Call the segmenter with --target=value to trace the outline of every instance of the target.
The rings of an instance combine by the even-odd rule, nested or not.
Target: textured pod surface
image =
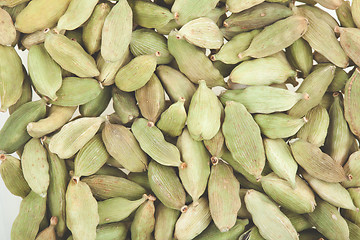
[[[96,117],[101,115],[105,110],[108,106],[111,99],[111,87],[107,86],[107,87],[102,88],[100,93],[97,97],[90,101],[79,107],[79,111],[82,116],[87,117]]]
[[[277,205],[273,202],[265,195],[261,193],[254,190],[249,190],[245,196],[245,201],[247,209],[251,213],[253,221],[258,228],[260,233],[267,239],[282,239],[286,240],[295,239],[299,239],[297,233],[295,229],[292,225],[289,219],[282,213]],[[269,214],[263,214],[265,210]]]
[[[11,17],[9,13],[3,9],[0,9],[0,19],[2,23],[0,26],[0,44],[3,45],[11,45],[16,39],[16,30]]]
[[[117,116],[119,117],[121,123],[124,124],[131,122],[139,116],[139,110],[133,93],[124,92],[120,90],[117,88],[113,87],[112,91],[113,107]]]
[[[227,7],[228,7],[230,12],[235,13],[237,13],[250,8],[259,4],[265,1],[263,0],[252,0],[240,1],[240,2],[236,0],[227,0],[226,3]]]
[[[358,26],[359,28],[360,24],[360,19],[359,15],[360,11],[360,2],[359,0],[355,0],[353,1],[352,2],[351,7],[351,11],[353,18],[354,21],[357,27]]]
[[[162,203],[166,206],[173,209],[182,210],[185,205],[185,200],[186,196],[185,191],[183,187],[180,182],[180,180],[177,176],[174,168],[169,167],[161,165],[154,161],[151,161],[149,165],[148,174],[149,181],[151,189]]]
[[[152,232],[154,231],[155,225],[155,217],[154,215],[155,213],[154,199],[150,199],[142,204],[136,211],[134,217],[133,221],[131,224],[131,238],[134,240],[151,240],[152,238]]]
[[[360,152],[358,151],[353,153],[349,156],[348,160],[344,166],[344,169],[347,176],[349,176],[349,180],[347,181],[342,182],[342,185],[347,188],[352,187],[360,187],[360,160],[359,162],[360,156]]]
[[[207,150],[208,150],[212,157],[220,158],[223,154],[225,151],[225,138],[220,128],[218,132],[212,139],[206,140],[203,141],[203,142]]]
[[[304,40],[304,39],[300,38],[297,40],[287,48],[286,53],[287,57],[294,67],[302,72],[304,76],[307,76],[310,72],[313,66],[313,56],[312,49],[308,43]]]
[[[342,1],[342,3],[339,8],[336,9],[336,14],[342,27],[354,28],[356,25],[353,19],[351,11],[350,1],[344,0],[346,1]]]
[[[171,20],[175,18],[174,17],[172,13],[170,12],[168,8],[160,6],[152,2],[145,1],[139,0],[134,0],[130,2],[130,4],[132,8],[134,16],[134,22],[139,25],[145,28],[160,28],[165,25]]]
[[[359,121],[360,116],[357,112],[357,109],[359,109],[359,101],[358,101],[360,94],[360,71],[357,67],[349,80],[346,84],[345,88],[344,105],[344,113],[346,121],[347,121],[352,132],[354,134],[358,137],[360,136],[360,127],[358,123]]]
[[[58,222],[58,221],[57,217],[51,217],[50,222],[50,226],[40,232],[37,236],[35,240],[55,240],[57,239],[56,236],[55,228]]]
[[[340,43],[345,52],[349,57],[356,65],[360,65],[360,58],[358,54],[360,50],[360,46],[359,42],[360,38],[360,30],[356,28],[342,28],[338,27],[334,30],[339,33],[340,33]]]
[[[260,235],[259,230],[256,226],[255,226],[251,228],[244,233],[239,237],[239,240],[266,240]]]
[[[348,220],[346,220],[347,224],[349,228],[349,239],[351,240],[355,240],[360,238],[360,227]]]
[[[184,106],[185,100],[184,98],[180,98],[177,102],[173,104],[167,109],[162,113],[160,118],[156,125],[162,131],[167,135],[174,137],[180,136],[183,129],[184,129],[187,117],[187,114]]]
[[[360,224],[360,214],[358,210],[359,206],[360,206],[360,188],[350,188],[348,189],[347,189],[350,194],[352,200],[354,204],[357,208],[356,210],[354,210],[342,209],[341,212],[342,216],[347,219],[351,221],[357,225],[358,227]]]
[[[298,232],[304,231],[304,230],[313,228],[312,227],[312,224],[308,221],[305,214],[298,214],[290,211],[286,209],[282,209],[282,211],[288,218],[289,219],[296,230]]]
[[[16,108],[17,109],[24,104],[30,102],[32,99],[32,95],[33,93],[30,78],[29,76],[25,76],[25,78],[22,85],[22,92],[20,97],[15,104],[10,107],[9,108],[9,113],[10,115],[15,112]]]
[[[106,120],[105,126],[102,132],[102,138],[106,147],[106,149],[112,157],[126,169],[132,172],[140,172],[144,171],[147,167],[147,157],[145,153],[141,149],[139,145],[131,131],[125,127],[121,125],[112,124]],[[120,141],[123,144],[119,145]]]
[[[174,231],[176,222],[179,217],[180,213],[180,211],[166,207],[164,204],[160,203],[156,206],[155,219],[155,229],[154,233],[155,239],[164,240],[171,239],[173,236]]]
[[[60,131],[53,136],[50,141],[49,146],[50,151],[57,154],[59,157],[64,159],[72,157],[78,151],[94,136],[104,121],[105,118],[99,117],[97,118],[80,118],[68,123],[62,127]]]
[[[116,4],[111,10],[105,20],[102,31],[101,52],[102,57],[106,60],[112,62],[119,61],[125,55],[131,40],[132,29],[133,23],[133,15],[132,10],[126,0],[119,0]]]
[[[11,240],[35,239],[38,232],[40,223],[44,217],[46,210],[46,198],[44,198],[35,193],[36,192],[31,191],[22,201],[20,205],[20,209],[18,215],[14,221],[11,231]]]
[[[19,149],[23,145],[31,138],[28,134],[26,130],[27,124],[34,121],[37,121],[46,116],[46,103],[42,99],[38,101],[30,102],[25,104],[20,107],[9,117],[0,131],[0,149],[6,153],[12,153]]]
[[[92,195],[90,188],[84,183],[79,180],[79,178],[72,178],[68,186],[66,193],[66,224],[69,229],[72,233],[74,239],[84,239],[95,240],[96,238],[96,228],[99,223],[98,204],[95,199]]]
[[[225,112],[225,119],[222,128],[226,144],[232,155],[235,161],[239,163],[244,169],[246,171],[257,178],[260,178],[260,176],[265,164],[265,154],[260,132],[260,129],[250,114],[242,104],[230,101],[226,103]]]
[[[226,232],[222,232],[218,229],[214,223],[210,224],[201,234],[197,236],[194,240],[223,240],[238,239],[239,236],[244,232],[245,228],[249,223],[249,219],[237,219],[235,224],[230,230]]]
[[[181,240],[192,239],[198,235],[202,232],[207,228],[211,221],[210,209],[209,208],[208,201],[205,196],[199,199],[197,204],[192,203],[186,212],[182,213],[175,226],[175,238]]]
[[[346,180],[346,176],[344,170],[340,164],[336,162],[328,155],[322,152],[319,148],[312,144],[300,139],[294,142],[290,143],[292,153],[295,159],[300,166],[305,169],[305,171],[314,177],[327,182],[340,182]]]
[[[154,160],[163,165],[168,166],[180,166],[181,163],[179,150],[172,144],[166,141],[162,133],[152,122],[148,122],[145,118],[141,118],[136,119],[131,128],[132,131],[136,139],[139,143],[142,150],[146,153]]]
[[[334,10],[340,7],[342,3],[342,1],[340,0],[316,0],[317,4],[318,3],[324,7],[328,9]]]

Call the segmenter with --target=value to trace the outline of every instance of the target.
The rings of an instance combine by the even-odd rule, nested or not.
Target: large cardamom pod
[[[360,151],[356,151],[350,155],[345,165],[344,164],[344,169],[347,176],[349,176],[349,180],[347,181],[342,182],[342,185],[347,188],[352,187],[360,187]]]
[[[214,223],[211,223],[201,234],[197,236],[194,240],[223,240],[238,239],[239,236],[244,232],[245,228],[249,223],[249,219],[237,219],[235,224],[230,230],[226,232],[222,232],[218,229]]]
[[[111,89],[113,89],[109,86],[103,88],[98,96],[92,100],[88,102],[83,105],[79,106],[79,111],[82,116],[87,117],[97,117],[101,115],[105,110],[108,106],[111,99]]]
[[[118,115],[121,124],[127,124],[135,119],[139,116],[139,110],[133,93],[125,92],[122,91],[115,87],[113,87],[112,90],[113,107],[117,117]]]
[[[180,98],[178,101],[170,106],[162,113],[160,118],[156,125],[165,134],[172,137],[176,137],[180,135],[184,129],[187,117],[187,114],[184,106],[185,100],[184,98]]]
[[[154,197],[150,197],[148,201],[145,202],[136,210],[133,221],[131,224],[131,239],[136,240],[151,240],[152,238],[152,232],[154,231],[155,225],[155,210],[154,201],[157,199]]]
[[[360,71],[357,67],[349,80],[346,84],[345,88],[344,103],[344,112],[345,118],[348,123],[352,133],[358,137],[360,136],[360,127],[359,123],[360,119],[360,115],[358,113],[357,115],[358,104],[357,104],[359,97],[360,79]]]
[[[10,45],[16,40],[16,35],[17,35],[16,31],[12,18],[8,12],[3,9],[0,9],[0,19],[2,24],[0,26],[0,44],[5,46]]]
[[[167,240],[172,239],[175,227],[176,222],[179,217],[180,213],[180,211],[166,207],[164,204],[160,203],[156,206],[155,219],[155,231],[154,233],[155,239],[163,240]]]
[[[10,107],[9,108],[9,113],[10,115],[15,112],[16,108],[17,109],[24,104],[30,102],[32,99],[32,92],[33,94],[32,88],[31,81],[29,76],[25,76],[25,78],[22,85],[22,92],[20,97],[15,104]]]
[[[336,14],[340,23],[342,27],[353,28],[357,27],[353,19],[351,11],[350,1],[344,0],[340,6],[336,10]]]
[[[298,232],[305,231],[303,230],[311,229],[313,226],[307,219],[305,214],[298,214],[290,211],[286,209],[282,209],[282,211],[288,218],[289,219],[296,230]]]
[[[294,67],[302,72],[303,76],[306,77],[310,72],[313,66],[313,55],[312,50],[309,44],[303,38],[299,38],[299,39],[289,46],[286,51],[286,55],[289,60]]]

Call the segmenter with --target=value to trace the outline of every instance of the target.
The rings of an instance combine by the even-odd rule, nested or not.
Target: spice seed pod
[[[256,226],[254,226],[242,234],[241,235],[239,238],[239,240],[266,240],[260,235],[259,230]]]
[[[336,9],[336,14],[338,18],[341,25],[341,27],[354,28],[356,27],[356,25],[353,19],[351,11],[350,1],[344,0],[340,6],[340,7]]]
[[[8,45],[12,45],[12,44],[16,39],[16,30],[12,19],[9,13],[3,9],[0,9],[0,18],[2,23],[0,26],[0,44],[5,46]]]
[[[58,221],[57,217],[52,216],[50,220],[50,226],[45,229],[38,234],[35,240],[55,240],[57,239],[56,236],[55,228],[58,222]]]
[[[313,55],[312,50],[310,46],[304,39],[300,38],[293,43],[293,44],[288,47],[286,51],[286,55],[289,60],[295,68],[301,71],[305,77],[309,74],[313,66]]]
[[[134,94],[132,93],[124,92],[113,86],[112,91],[113,107],[115,111],[116,116],[119,118],[121,124],[127,124],[135,119],[139,116],[139,111]]]
[[[145,202],[136,210],[133,221],[131,224],[131,238],[134,240],[151,240],[152,238],[152,232],[154,231],[155,223],[155,216],[154,218],[155,210],[154,201],[157,199],[151,195],[148,200],[148,201]]]
[[[17,109],[24,104],[30,102],[32,99],[32,92],[33,94],[30,78],[29,76],[25,76],[25,78],[22,85],[22,92],[20,97],[15,104],[9,107],[9,113],[10,115],[16,111],[16,109]]]
[[[348,159],[345,165],[344,164],[344,169],[347,176],[349,176],[349,180],[347,181],[342,182],[342,185],[347,188],[352,187],[360,187],[360,160],[359,162],[360,155],[360,151],[355,151],[357,152],[352,153]]]
[[[359,121],[360,115],[357,111],[358,107],[357,103],[359,98],[360,78],[360,71],[357,67],[356,69],[351,77],[346,84],[345,88],[344,105],[344,112],[345,118],[348,123],[352,133],[358,137],[360,136],[360,128]]]
[[[154,233],[155,239],[163,240],[172,239],[175,227],[176,222],[179,217],[180,213],[180,211],[166,207],[165,205],[160,202],[156,207],[155,218],[155,231]]]
[[[250,8],[259,4],[265,1],[263,0],[257,0],[243,1],[245,2],[241,1],[240,2],[235,0],[227,0],[226,3],[227,6],[230,12],[235,13],[237,13]]]
[[[305,231],[303,230],[311,229],[313,226],[307,219],[304,214],[298,214],[290,211],[286,209],[281,209],[281,210],[289,219],[296,230],[298,232]]]
[[[203,142],[206,148],[209,152],[211,154],[212,158],[221,158],[223,154],[225,151],[226,146],[225,145],[225,138],[220,128],[218,132],[212,139],[206,140],[203,141]]]

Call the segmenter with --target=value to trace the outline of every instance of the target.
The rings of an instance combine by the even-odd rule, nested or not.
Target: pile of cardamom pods
[[[11,113],[0,132],[0,174],[10,193],[22,198],[20,211],[12,226],[10,240],[192,240],[360,240],[360,234],[360,84],[360,12],[360,0],[347,1],[341,0],[192,0],[0,0],[0,83],[1,111]],[[28,49],[26,69],[17,53]],[[332,10],[336,10],[337,20],[328,14]],[[112,114],[103,114],[110,106]],[[325,12],[317,3],[330,10]]]

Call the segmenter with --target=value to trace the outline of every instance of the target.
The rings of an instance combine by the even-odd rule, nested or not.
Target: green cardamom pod
[[[145,202],[136,210],[133,221],[131,224],[131,239],[136,240],[149,240],[153,239],[152,236],[152,232],[154,231],[155,225],[155,210],[154,201],[157,199],[154,197],[150,197],[148,201]]]
[[[352,187],[360,187],[360,160],[359,162],[360,155],[360,151],[356,151],[350,155],[347,161],[344,166],[344,169],[347,176],[349,176],[349,180],[347,181],[342,182],[342,185],[347,188]]]
[[[173,238],[173,235],[175,227],[176,221],[178,220],[180,213],[180,211],[166,207],[164,204],[160,203],[156,206],[155,217],[155,228],[154,233],[155,239],[164,240],[169,240]]]
[[[117,116],[119,117],[121,125],[122,124],[127,124],[135,119],[139,116],[139,111],[134,94],[128,92],[124,92],[119,89],[113,86],[112,91],[113,107]]]
[[[88,102],[83,105],[79,106],[79,111],[82,116],[87,117],[97,117],[101,115],[105,110],[108,106],[111,99],[111,87],[107,86],[107,87],[102,88],[100,94],[94,99]]]
[[[356,26],[355,22],[354,22],[352,14],[351,9],[350,1],[344,0],[340,6],[336,9],[336,14],[340,23],[342,27],[351,28],[355,28]]]
[[[306,219],[305,214],[298,214],[290,211],[286,209],[282,209],[282,211],[287,217],[289,219],[296,230],[298,232],[304,231],[305,230],[310,229],[314,226]]]
[[[16,111],[16,109],[17,109],[24,104],[30,102],[32,99],[32,89],[30,77],[26,75],[22,85],[22,92],[20,97],[17,101],[16,103],[9,107],[9,113],[10,115]]]
[[[286,49],[286,55],[288,59],[295,68],[301,71],[304,77],[308,76],[313,66],[313,55],[312,50],[308,42],[301,38],[298,39]]]
[[[38,234],[35,240],[55,240],[57,239],[56,235],[55,228],[58,222],[58,221],[57,217],[52,216],[50,220],[50,226],[45,229]]]
[[[211,223],[201,234],[197,236],[194,240],[223,240],[238,239],[238,238],[244,231],[246,227],[249,223],[249,219],[237,219],[235,224],[230,230],[226,232],[222,232],[218,229],[214,223]]]

